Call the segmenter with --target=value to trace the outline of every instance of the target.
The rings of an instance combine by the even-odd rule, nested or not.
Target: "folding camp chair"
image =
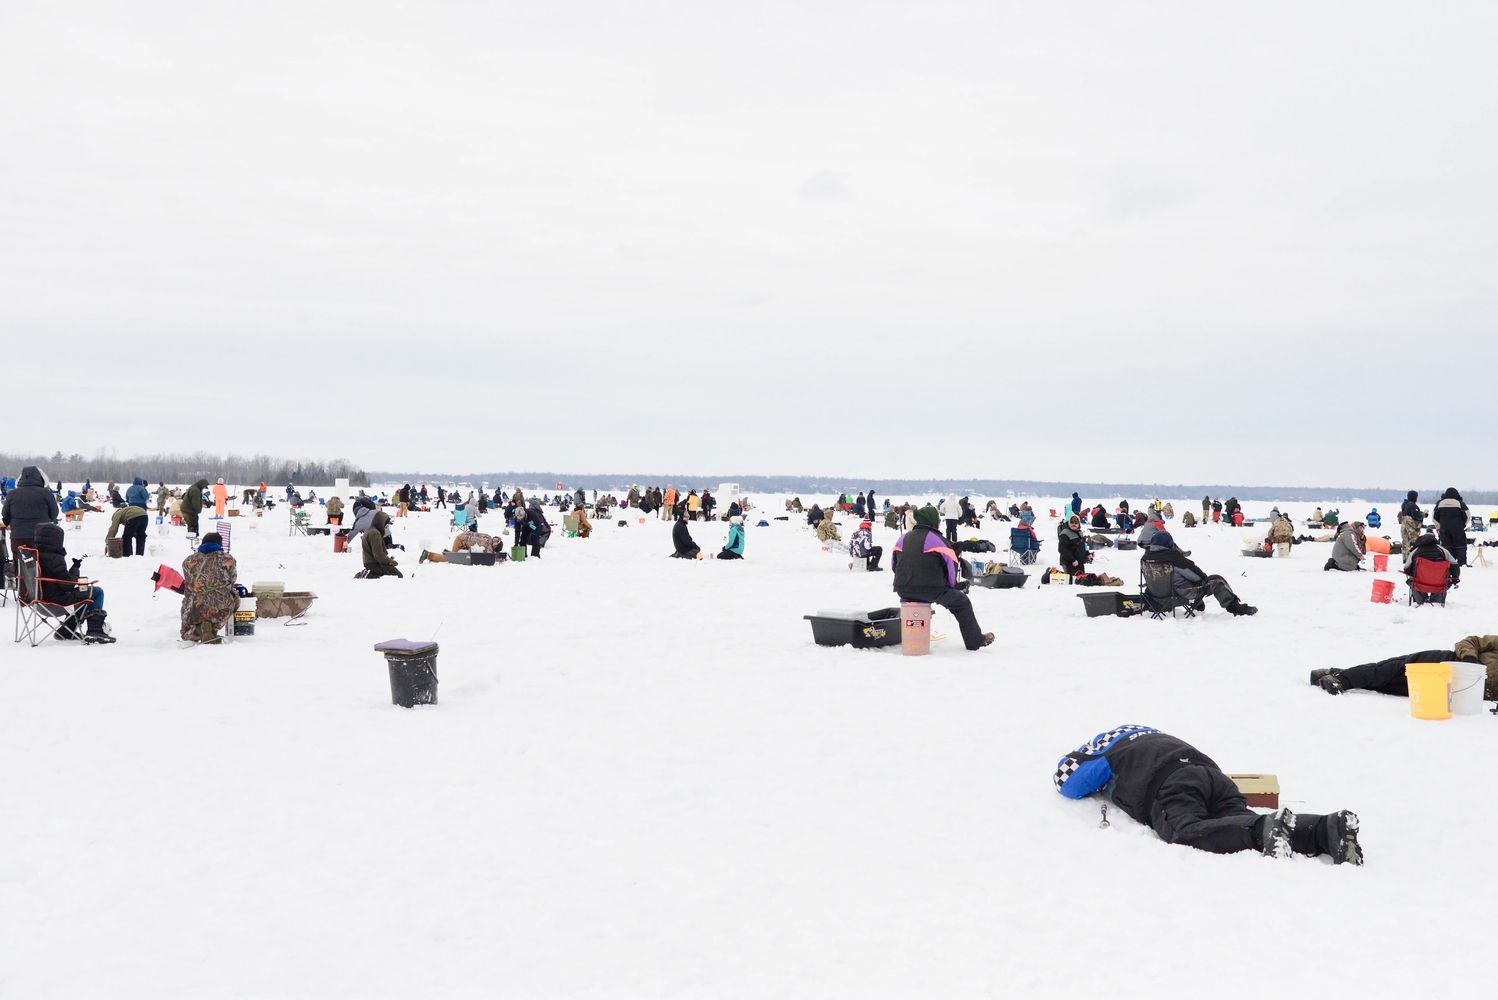
[[[1021,564],[1032,565],[1036,562],[1042,545],[1040,541],[1033,536],[1032,532],[1022,527],[1016,527],[1010,529],[1010,549],[1015,559]]]
[[[1449,579],[1451,564],[1442,560],[1434,560],[1417,556],[1407,579],[1408,587],[1408,602],[1413,606],[1428,604],[1445,605],[1446,596],[1450,586]]]
[[[293,509],[291,513],[289,525],[289,535],[311,535],[310,515],[306,511]]]
[[[1176,610],[1184,610],[1186,619],[1194,617],[1196,612],[1191,601],[1176,594],[1174,587],[1174,567],[1167,563],[1140,562],[1140,588],[1146,611],[1151,619],[1162,620],[1168,614],[1174,619]]]
[[[17,585],[15,594],[16,608],[15,642],[19,643],[24,637],[33,648],[45,639],[65,629],[81,639],[82,619],[91,607],[92,581],[55,580],[40,577],[38,552],[34,548],[20,547],[16,573]],[[42,600],[43,586],[50,582],[83,588],[85,596],[79,601],[64,604]]]

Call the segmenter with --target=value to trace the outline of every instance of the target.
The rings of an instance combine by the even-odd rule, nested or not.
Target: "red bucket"
[[[334,533],[333,536],[333,552],[338,553],[346,551],[347,545],[347,538],[343,535]]]
[[[1372,591],[1370,599],[1371,603],[1391,603],[1391,599],[1396,584],[1391,580],[1373,580]]]
[[[1375,554],[1373,557],[1373,570],[1376,572],[1386,572],[1388,569],[1388,554]]]

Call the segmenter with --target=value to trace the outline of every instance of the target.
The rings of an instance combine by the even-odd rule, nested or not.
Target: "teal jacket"
[[[743,556],[745,545],[745,534],[742,524],[730,524],[725,550]]]

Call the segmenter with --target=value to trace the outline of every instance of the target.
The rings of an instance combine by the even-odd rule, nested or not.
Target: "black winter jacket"
[[[1129,816],[1144,825],[1151,825],[1151,810],[1160,787],[1166,778],[1186,764],[1202,764],[1218,769],[1216,763],[1185,741],[1165,733],[1149,733],[1121,743],[1108,752],[1107,761],[1113,773],[1112,801]]]
[[[691,537],[686,521],[678,519],[673,528],[673,537],[674,555],[681,557],[695,557],[700,549]]]
[[[1414,491],[1410,491],[1401,507],[1400,513],[1401,517],[1407,516],[1411,518],[1418,524],[1424,523],[1425,514],[1419,507],[1417,503],[1418,493]]]
[[[1469,512],[1466,504],[1455,489],[1447,489],[1432,512],[1432,518],[1440,526],[1440,536],[1443,544],[1455,544],[1465,545],[1465,533],[1468,523]]]
[[[44,477],[36,466],[26,466],[17,481],[17,486],[6,495],[0,518],[9,529],[13,540],[21,542],[29,542],[34,538],[37,527],[42,524],[55,524],[60,514],[56,496],[46,487]]]
[[[949,559],[941,553],[940,549],[950,550],[942,535],[923,525],[918,525],[905,534],[897,544],[899,549],[895,554],[893,588],[903,599],[932,601],[953,589],[958,575],[954,555]],[[934,535],[940,544],[931,551],[927,551],[927,539]]]
[[[1058,556],[1061,568],[1071,575],[1084,572],[1089,552],[1087,545],[1080,532],[1063,523],[1058,529]]]
[[[77,581],[79,574],[77,561],[70,563],[67,557],[62,527],[49,523],[38,526],[34,540],[38,553],[40,577],[50,580]],[[88,591],[71,583],[55,583],[49,582],[42,585],[42,596],[45,601],[61,604],[71,604],[88,599]]]

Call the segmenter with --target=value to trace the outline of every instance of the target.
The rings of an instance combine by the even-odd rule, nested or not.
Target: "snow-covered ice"
[[[321,595],[304,627],[262,620],[255,636],[220,648],[178,648],[176,596],[151,594],[150,571],[187,553],[181,529],[149,539],[160,555],[105,561],[101,514],[67,539],[106,588],[116,646],[6,645],[0,721],[0,998],[407,997],[1237,997],[1304,989],[1350,996],[1478,995],[1487,977],[1486,923],[1498,895],[1484,852],[1498,813],[1489,778],[1498,718],[1413,721],[1406,700],[1358,692],[1335,699],[1306,684],[1311,667],[1342,666],[1492,632],[1498,570],[1473,567],[1445,609],[1370,604],[1371,575],[1322,572],[1329,545],[1301,545],[1284,561],[1240,557],[1249,528],[1171,526],[1178,541],[1261,611],[1242,620],[1210,607],[1198,620],[1086,619],[1075,587],[973,592],[980,623],[999,637],[994,648],[969,654],[943,611],[932,657],[815,647],[803,615],[825,607],[887,607],[891,574],[849,573],[845,554],[825,554],[799,520],[754,524],[784,512],[775,496],[750,513],[746,562],[670,560],[669,523],[598,518],[593,539],[553,538],[542,559],[490,568],[416,564],[419,543],[446,538],[445,512],[394,521],[407,580],[354,581],[358,554],[334,555],[327,537],[288,537],[285,509],[234,522],[241,581],[274,580]],[[1101,830],[1097,803],[1062,800],[1050,781],[1059,754],[1123,721],[1153,725],[1192,741],[1229,770],[1276,772],[1292,810],[1359,812],[1367,866],[1214,856],[1168,845],[1115,811]],[[399,636],[440,641],[440,705],[416,710],[393,708],[378,641]],[[1099,567],[1135,585],[1138,553],[1102,552]],[[1057,500],[1039,500],[1037,530],[1053,556]],[[721,546],[725,524],[693,526],[705,551]],[[1008,525],[987,523],[983,533],[1005,548]],[[1286,504],[1299,522],[1315,505]]]

